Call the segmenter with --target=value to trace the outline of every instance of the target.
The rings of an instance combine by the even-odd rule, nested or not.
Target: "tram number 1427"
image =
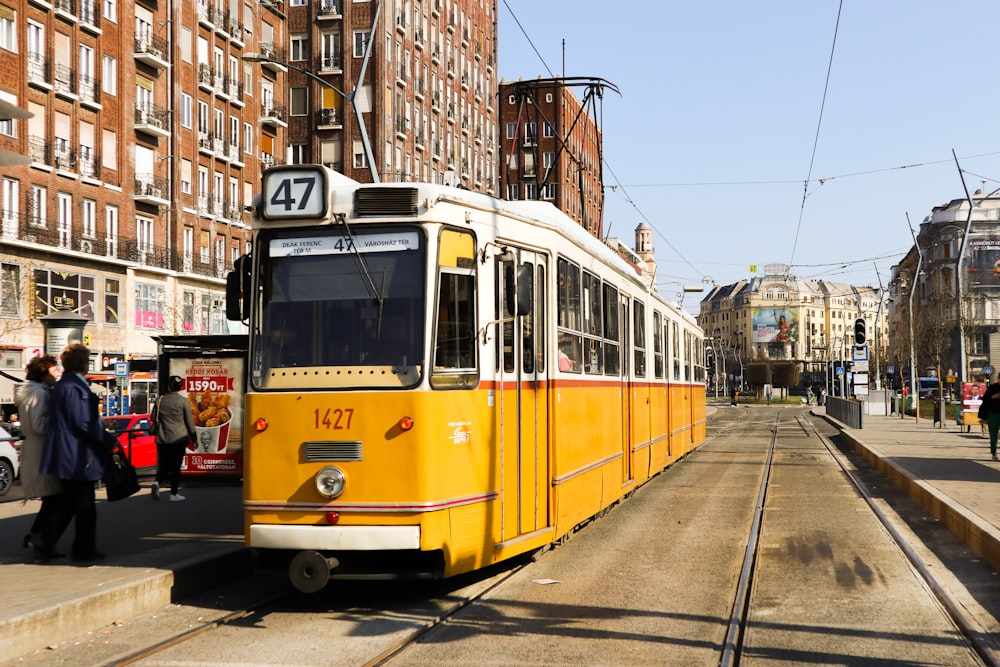
[[[324,428],[328,430],[341,430],[350,429],[354,411],[352,408],[344,409],[326,409],[324,412],[317,408],[314,412],[315,418],[315,428],[320,429]]]

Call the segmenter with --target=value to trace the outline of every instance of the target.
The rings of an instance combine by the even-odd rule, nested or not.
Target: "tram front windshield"
[[[253,332],[253,381],[258,388],[379,386],[392,387],[417,383],[422,368],[426,245],[421,232],[412,226],[344,231],[344,227],[264,233],[258,240],[261,259],[260,270],[261,300]]]

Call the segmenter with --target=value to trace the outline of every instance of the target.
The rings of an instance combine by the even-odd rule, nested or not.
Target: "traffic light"
[[[866,342],[866,322],[864,318],[856,318],[854,325],[854,339],[855,345],[864,345]]]

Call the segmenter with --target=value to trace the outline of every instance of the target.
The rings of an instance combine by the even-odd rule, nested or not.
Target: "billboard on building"
[[[791,310],[767,308],[752,309],[752,319],[753,339],[754,343],[774,343],[797,342],[798,334],[798,324],[796,312]]]
[[[964,268],[966,272],[966,289],[972,289],[978,287],[985,287],[1000,286],[1000,235],[983,235],[977,234],[969,239],[964,262]]]

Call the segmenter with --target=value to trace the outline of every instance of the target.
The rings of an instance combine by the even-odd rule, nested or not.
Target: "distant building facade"
[[[915,242],[900,262],[892,267],[889,288],[891,296],[890,325],[894,333],[890,346],[890,357],[909,374],[911,362],[919,377],[937,372],[944,379],[986,382],[997,377],[996,365],[1000,363],[1000,200],[977,191],[969,198],[956,199],[933,208],[915,233]]]
[[[816,381],[829,376],[833,363],[851,359],[855,320],[865,319],[867,343],[872,356],[870,371],[875,378],[876,366],[884,356],[888,337],[887,294],[881,289],[820,280],[804,280],[790,275],[786,265],[766,265],[764,275],[723,286],[714,286],[703,299],[696,319],[719,357],[726,360],[726,373],[735,378],[746,363],[773,359],[797,363],[804,382]]]

